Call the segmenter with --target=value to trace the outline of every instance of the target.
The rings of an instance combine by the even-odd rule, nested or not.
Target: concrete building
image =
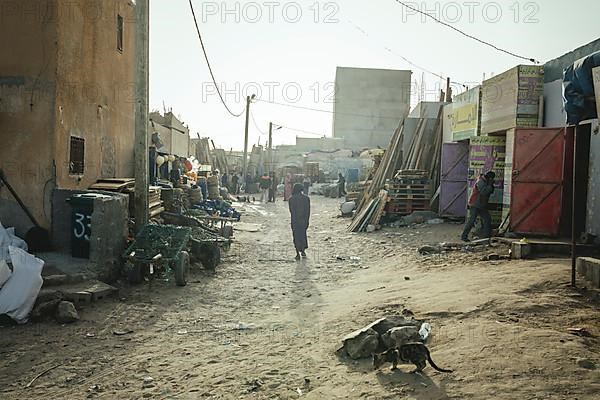
[[[333,137],[345,139],[345,147],[355,150],[378,147],[386,148],[400,121],[407,116],[410,108],[411,79],[412,71],[338,67],[336,71],[336,88],[334,106]]]
[[[5,12],[0,27],[0,128],[0,165],[9,181],[42,226],[49,228],[57,221],[68,224],[70,207],[64,201],[67,192],[85,190],[99,178],[133,177],[134,119],[135,89],[132,84],[134,77],[134,3],[127,0],[104,1],[98,0],[70,3],[66,10],[52,2],[17,0],[10,2],[10,12]],[[0,220],[3,224],[16,227],[19,234],[23,234],[32,225],[5,188],[0,188]]]
[[[158,112],[152,112],[149,116],[151,123],[151,127],[148,132],[150,136],[149,141],[151,144],[151,135],[156,131],[160,136],[162,146],[156,149],[159,154],[169,154],[181,157],[188,157],[190,155],[190,141],[189,128],[182,123],[172,112],[166,112],[163,116]]]

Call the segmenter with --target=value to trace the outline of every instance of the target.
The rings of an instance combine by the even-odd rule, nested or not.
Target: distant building
[[[313,137],[309,138],[305,137],[296,137],[296,150],[303,152],[308,152],[321,150],[324,151],[332,151],[336,150],[343,149],[345,145],[344,138],[320,137],[317,138]]]
[[[151,122],[151,126],[148,134],[159,133],[162,146],[155,148],[159,154],[165,154],[174,155],[178,157],[188,157],[190,155],[190,141],[189,128],[182,123],[172,112],[166,112],[163,116],[158,112],[153,112],[148,115]],[[152,138],[148,140],[151,142]]]
[[[134,37],[135,25],[130,16],[135,15],[133,2],[126,0],[111,1],[91,0],[85,3],[94,3],[95,7],[84,7],[84,4],[73,3],[65,10],[52,2],[34,2],[26,0],[10,1],[13,12],[4,14],[0,28],[0,165],[11,184],[40,224],[49,229],[56,220],[68,225],[69,215],[58,215],[62,209],[66,212],[71,209],[65,202],[65,192],[85,190],[99,178],[133,177],[135,87],[134,52],[135,48]],[[0,188],[0,220],[3,224],[15,226],[21,234],[32,225],[5,188]],[[90,9],[103,11],[90,14]]]
[[[345,138],[345,147],[355,150],[359,150],[364,148],[387,147],[392,136],[400,121],[407,116],[410,108],[411,78],[413,72],[404,70],[392,70],[338,67],[336,71],[336,86],[334,106],[333,134],[334,138]]]

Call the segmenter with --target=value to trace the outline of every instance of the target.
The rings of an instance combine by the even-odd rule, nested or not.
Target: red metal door
[[[515,133],[511,203],[510,209],[511,231],[518,233],[557,236],[560,231],[560,222],[562,203],[566,136],[564,128],[545,128],[543,129],[517,129]]]

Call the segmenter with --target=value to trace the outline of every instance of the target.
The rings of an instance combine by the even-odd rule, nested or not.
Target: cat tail
[[[428,361],[431,366],[431,367],[440,372],[446,373],[450,373],[454,372],[452,370],[444,369],[441,368],[437,366],[433,360],[432,360],[429,349],[426,347],[425,346]]]

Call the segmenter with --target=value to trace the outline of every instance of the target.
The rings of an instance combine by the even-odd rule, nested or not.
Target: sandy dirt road
[[[309,232],[310,250],[308,260],[294,262],[287,203],[244,206],[244,222],[261,224],[261,232],[236,232],[236,243],[214,275],[198,269],[184,289],[163,281],[122,290],[119,298],[81,309],[82,322],[67,326],[50,323],[0,328],[0,399],[9,399],[316,399],[594,399],[600,392],[600,370],[590,368],[589,362],[600,366],[600,299],[596,293],[569,289],[569,261],[557,259],[538,261],[480,261],[484,252],[506,253],[507,248],[421,257],[416,250],[423,243],[457,240],[459,225],[419,226],[369,234],[349,234],[345,229],[349,221],[338,218],[338,200],[313,197],[313,215]],[[428,367],[423,375],[411,374],[412,366],[403,366],[401,371],[373,371],[369,360],[354,362],[336,356],[342,337],[380,317],[398,313],[407,308],[433,325],[431,349],[435,362],[456,371],[451,374],[441,374]],[[570,327],[586,328],[594,337],[580,337],[567,333]],[[27,384],[39,373],[56,366],[27,388]],[[133,333],[118,336],[115,331]]]

